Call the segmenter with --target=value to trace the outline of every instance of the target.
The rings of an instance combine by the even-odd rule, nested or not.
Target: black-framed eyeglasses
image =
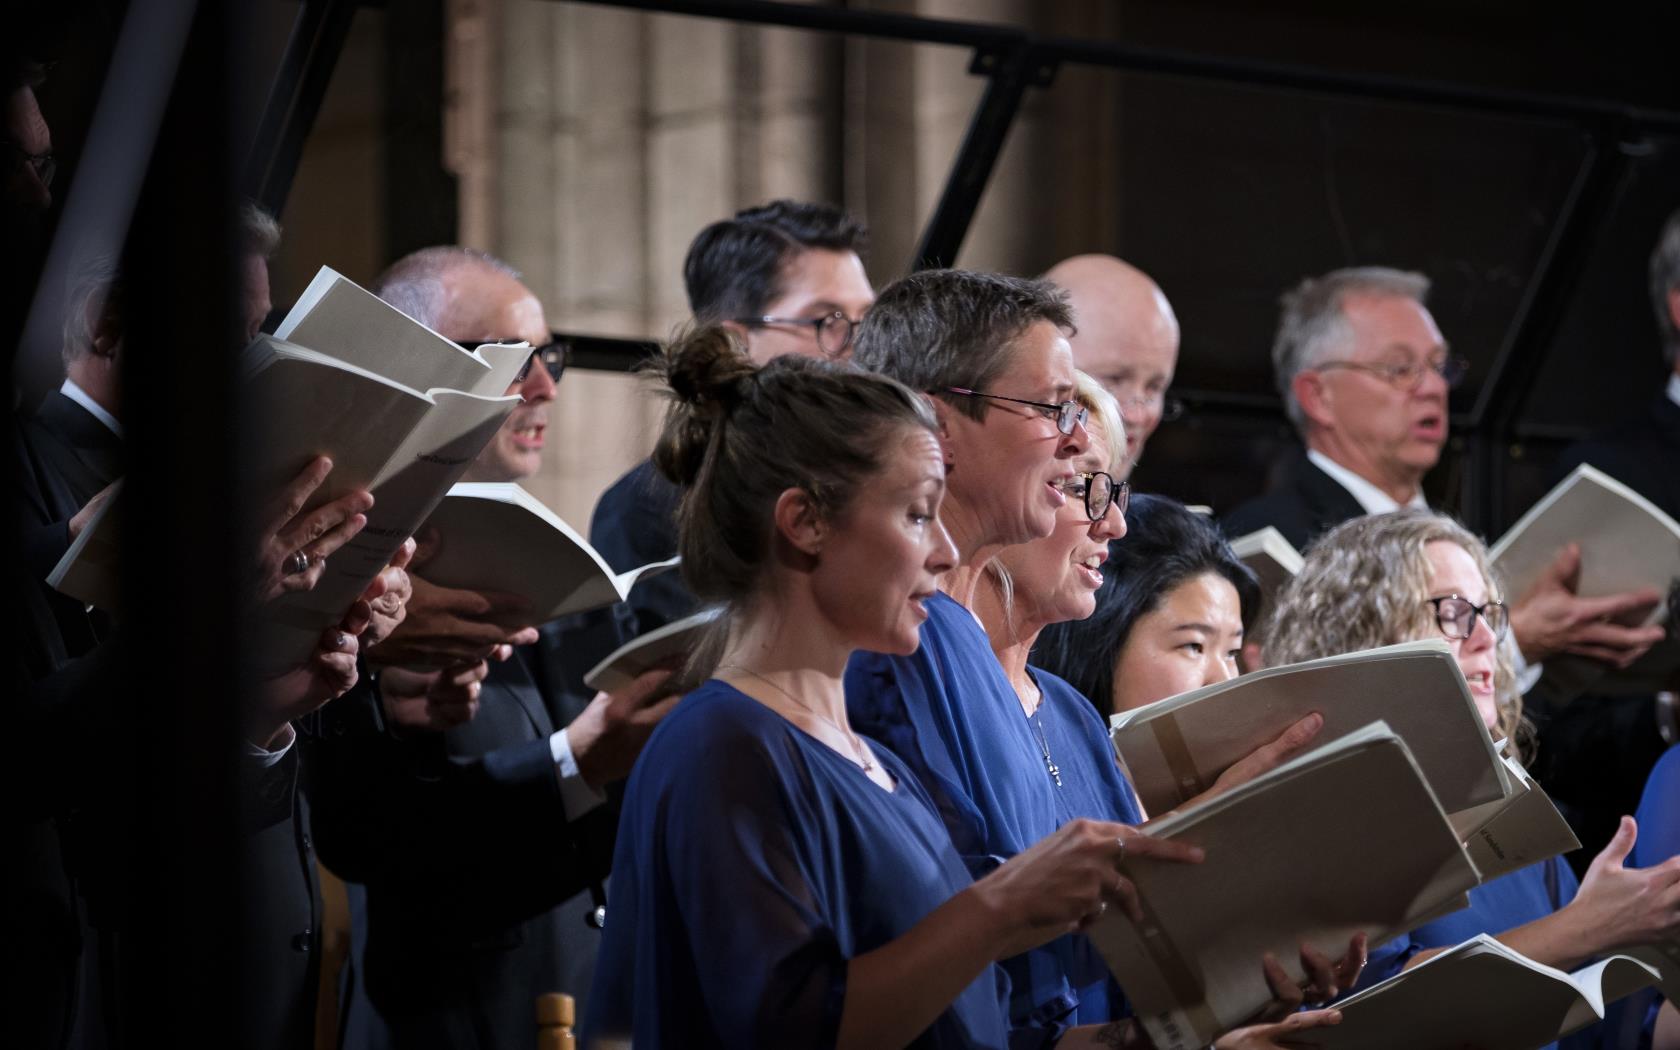
[[[11,139],[0,139],[0,149],[4,150],[7,158],[6,169],[20,168],[27,163],[31,168],[44,187],[50,187],[57,169],[56,157],[50,151],[41,153],[30,153],[19,144]]]
[[[812,327],[818,347],[828,356],[840,356],[850,347],[856,329],[862,322],[849,317],[840,310],[817,318],[788,318],[769,316],[734,318],[735,323],[752,327],[760,327],[772,325]]]
[[[1031,407],[1056,423],[1057,429],[1064,435],[1071,435],[1076,427],[1086,426],[1089,418],[1089,410],[1072,399],[1058,403],[1046,403],[975,391],[967,388],[947,387],[938,392],[1007,402]]]
[[[513,380],[513,384],[522,384],[527,380],[535,363],[540,361],[548,372],[553,382],[559,383],[570,360],[569,348],[565,343],[553,342],[533,348]],[[464,341],[455,340],[456,345],[470,351],[475,351],[482,345],[497,345],[495,340]]]
[[[1479,606],[1458,595],[1453,595],[1431,598],[1426,601],[1434,608],[1436,622],[1444,636],[1454,639],[1468,639],[1473,634],[1477,617],[1481,617],[1493,633],[1496,639],[1503,639],[1509,627],[1508,609],[1502,601],[1491,601]]]
[[[1426,362],[1411,361],[1376,364],[1341,360],[1321,362],[1310,366],[1312,370],[1343,368],[1361,371],[1373,375],[1397,389],[1409,392],[1416,391],[1427,374],[1432,372],[1442,377],[1449,389],[1455,388],[1466,377],[1470,363],[1462,357],[1449,356]]]
[[[1115,397],[1124,418],[1130,418],[1130,409],[1144,410],[1153,409],[1159,412],[1159,422],[1173,422],[1184,414],[1186,406],[1182,399],[1166,395],[1165,391],[1124,396],[1119,389],[1127,384],[1118,378],[1108,377],[1100,380],[1106,389]]]
[[[1107,472],[1079,472],[1062,487],[1068,495],[1082,497],[1087,518],[1093,523],[1101,520],[1112,507],[1123,517],[1129,504],[1129,482],[1118,481]]]

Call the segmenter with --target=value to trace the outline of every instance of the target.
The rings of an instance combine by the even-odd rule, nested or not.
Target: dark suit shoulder
[[[1315,465],[1302,453],[1296,453],[1284,468],[1277,485],[1262,495],[1239,505],[1220,519],[1220,523],[1227,536],[1235,538],[1269,526],[1276,528],[1297,550],[1303,550],[1322,533],[1365,512],[1363,508],[1343,486]]]
[[[680,490],[660,474],[650,460],[644,460],[624,475],[603,493],[592,516],[589,540],[616,571],[623,572],[653,561],[663,560],[676,554],[677,538],[676,512],[680,501]]]
[[[1633,414],[1619,423],[1567,448],[1558,461],[1554,484],[1583,463],[1589,464],[1629,486],[1673,516],[1680,517],[1680,472],[1674,469],[1675,457],[1680,454],[1680,408],[1664,393],[1646,411]]]

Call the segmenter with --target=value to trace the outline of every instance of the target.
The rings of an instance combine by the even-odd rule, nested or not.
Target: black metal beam
[[[127,850],[127,871],[99,875],[126,879],[127,922],[118,941],[122,979],[106,993],[123,999],[126,1038],[187,1046],[234,1033],[255,976],[239,969],[245,916],[265,901],[251,892],[237,846],[237,761],[245,691],[238,580],[249,541],[240,481],[246,474],[236,360],[242,326],[237,316],[234,101],[237,79],[249,65],[240,51],[243,4],[199,3],[156,139],[128,235],[124,259],[123,425],[128,467],[122,497],[128,508],[121,539],[132,718],[133,777],[117,777],[130,794],[111,802],[130,819],[110,824],[108,846]]]
[[[1256,86],[1472,110],[1485,113],[1579,120],[1614,118],[1649,127],[1680,130],[1680,112],[1637,107],[1610,100],[1539,94],[1364,74],[1349,74],[1281,64],[1214,57],[1093,39],[1038,34],[1002,25],[927,18],[859,9],[756,0],[564,0],[621,8],[934,44],[1000,49],[1024,45],[1053,60],[1114,68],[1132,72],[1230,81]]]
[[[1604,236],[1609,217],[1626,185],[1629,170],[1626,143],[1636,136],[1630,125],[1606,121],[1593,130],[1593,138],[1508,334],[1497,354],[1469,418],[1460,511],[1468,524],[1489,534],[1498,534],[1515,520],[1508,503],[1506,477],[1510,447],[1517,438],[1517,422],[1542,372],[1597,241]]]
[[[355,0],[303,0],[254,140],[244,179],[245,193],[276,217],[281,216],[307,139],[313,127],[358,6]]]
[[[631,372],[659,352],[659,344],[655,341],[563,333],[550,333],[554,341],[566,349],[568,367],[625,372]]]
[[[952,164],[951,172],[917,248],[910,267],[911,271],[952,266],[1028,87],[1050,85],[1056,70],[1056,59],[1023,42],[1017,41],[1003,47],[985,46],[975,52],[969,73],[988,77],[988,82]]]

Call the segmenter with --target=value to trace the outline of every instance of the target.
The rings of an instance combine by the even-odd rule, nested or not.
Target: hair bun
[[[653,457],[656,468],[674,483],[687,487],[694,482],[717,427],[743,399],[757,370],[735,333],[719,325],[710,325],[679,334],[666,348],[654,368],[668,388],[673,401]]]

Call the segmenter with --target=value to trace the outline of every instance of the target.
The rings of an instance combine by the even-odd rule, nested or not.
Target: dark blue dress
[[[1480,934],[1497,935],[1550,915],[1572,901],[1579,887],[1575,874],[1562,857],[1554,857],[1496,878],[1469,891],[1469,907],[1445,916],[1371,950],[1367,966],[1354,990],[1359,990],[1398,974],[1412,957],[1427,949],[1452,947]],[[1598,1046],[1601,1026],[1596,1024],[1565,1040],[1561,1045],[1572,1048]]]
[[[1680,854],[1680,745],[1669,747],[1651,772],[1635,817],[1638,825],[1638,837],[1628,863],[1636,868],[1652,867]],[[1653,1039],[1656,1013],[1664,1000],[1657,989],[1647,989],[1615,1004],[1607,1021],[1614,1024],[1624,1046],[1650,1047]]]
[[[855,765],[740,691],[714,679],[687,696],[654,732],[630,779],[618,834],[607,925],[584,1027],[585,1039],[632,1036],[637,1050],[683,1047],[833,1047],[846,994],[847,960],[893,941],[972,882],[924,792],[906,766],[877,749],[877,757],[898,782],[892,793],[878,787]],[[942,1049],[1006,1046],[1005,977],[989,966],[912,1046]]]
[[[1029,721],[980,624],[964,606],[942,593],[928,600],[919,649],[910,656],[855,653],[846,675],[848,713],[854,727],[889,747],[914,771],[931,794],[959,852],[977,879],[1079,816],[1139,824],[1137,801],[1117,764],[1105,726],[1091,704],[1061,678],[1034,669],[1045,701]],[[1073,933],[1004,963],[1011,980],[1010,1016],[1015,1046],[1048,1045],[1068,1025],[1107,1022],[1125,1014],[1123,1003],[1103,961],[1087,937]],[[1046,767],[1045,748],[1061,774],[1059,787]]]
[[[1637,867],[1652,867],[1680,854],[1680,744],[1669,748],[1657,762],[1650,775],[1637,812],[1638,836],[1630,863]]]

